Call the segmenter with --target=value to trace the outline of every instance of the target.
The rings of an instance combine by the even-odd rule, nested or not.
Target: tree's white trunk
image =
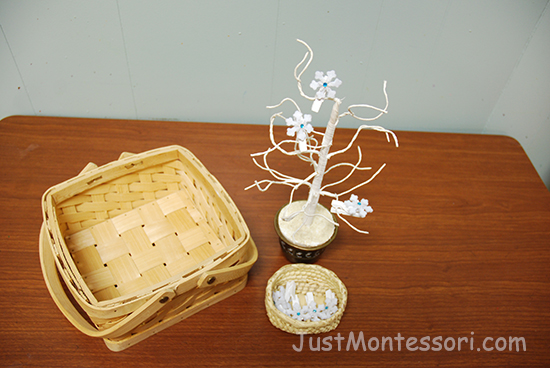
[[[320,195],[321,187],[328,160],[328,156],[332,143],[333,138],[339,117],[339,106],[342,100],[335,98],[333,107],[329,121],[322,142],[322,147],[320,151],[318,165],[317,164],[316,174],[311,187],[305,209],[304,226],[308,226],[312,223]]]

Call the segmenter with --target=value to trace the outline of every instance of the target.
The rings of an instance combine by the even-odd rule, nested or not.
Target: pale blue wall
[[[0,118],[14,114],[195,121],[267,124],[271,112],[264,107],[288,96],[298,99],[292,71],[306,50],[294,39],[300,38],[308,42],[316,54],[311,68],[304,76],[306,90],[315,70],[335,69],[343,83],[338,92],[347,104],[358,103],[383,104],[382,83],[387,80],[391,112],[376,122],[390,129],[501,134],[513,136],[522,144],[542,178],[550,186],[550,10],[549,0],[457,0],[281,1],[138,1],[134,0],[56,1],[2,0],[0,4]],[[352,119],[341,123],[349,128],[358,123]]]

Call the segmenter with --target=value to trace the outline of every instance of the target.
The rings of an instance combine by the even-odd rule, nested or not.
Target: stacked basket
[[[102,338],[110,349],[116,351],[122,350],[171,325],[241,290],[246,284],[248,272],[257,258],[257,251],[245,222],[234,203],[219,182],[211,175],[191,152],[179,146],[170,146],[135,155],[123,154],[120,159],[98,168],[92,164],[88,165],[80,175],[49,189],[43,196],[44,223],[40,238],[41,260],[45,281],[56,304],[74,326],[88,335]],[[79,312],[66,293],[66,288],[84,312],[84,316]]]

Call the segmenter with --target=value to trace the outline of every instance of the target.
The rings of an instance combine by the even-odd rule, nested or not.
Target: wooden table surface
[[[342,225],[336,240],[317,263],[335,272],[347,287],[350,299],[338,329],[306,340],[299,353],[300,337],[277,330],[267,319],[264,304],[265,285],[270,276],[287,262],[280,249],[273,225],[274,214],[288,199],[289,189],[278,185],[265,192],[243,189],[256,180],[269,177],[252,163],[250,154],[269,148],[268,126],[15,116],[0,121],[1,213],[0,238],[0,366],[75,367],[291,366],[393,366],[419,367],[434,366],[550,366],[550,194],[517,141],[504,136],[403,132],[397,132],[400,148],[388,143],[381,132],[363,131],[358,142],[363,147],[364,163],[376,167],[388,163],[379,176],[357,193],[368,198],[375,212],[354,224],[371,232],[363,236]],[[243,214],[259,250],[259,258],[251,271],[247,287],[239,293],[119,353],[108,351],[102,340],[86,336],[75,329],[58,310],[45,287],[39,263],[38,240],[42,219],[40,198],[46,189],[76,175],[90,161],[100,165],[117,159],[123,150],[136,153],[175,143],[191,150],[223,185]],[[310,172],[284,159],[273,161],[276,168],[299,175]],[[335,148],[347,143],[355,130],[341,129],[336,132]],[[384,337],[392,339],[393,351],[388,346],[373,351]],[[366,347],[347,343],[358,340],[362,332]],[[342,158],[355,162],[356,150]],[[350,184],[366,179],[361,173]]]

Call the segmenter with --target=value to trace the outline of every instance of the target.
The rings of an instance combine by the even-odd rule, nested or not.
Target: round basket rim
[[[347,289],[344,284],[333,271],[319,265],[311,264],[303,264],[288,264],[282,267],[274,273],[268,281],[266,288],[265,302],[267,310],[275,314],[274,317],[279,319],[294,327],[297,331],[296,333],[312,333],[308,330],[313,330],[317,328],[326,328],[332,325],[332,329],[336,328],[343,314],[347,304]],[[324,274],[335,282],[338,286],[338,290],[332,290],[339,298],[339,302],[338,311],[329,318],[324,320],[316,321],[299,321],[294,319],[280,311],[274,304],[273,297],[273,293],[274,285],[281,275],[293,269],[314,269]],[[275,325],[272,320],[268,312],[271,322]],[[276,326],[285,331],[286,329]]]

